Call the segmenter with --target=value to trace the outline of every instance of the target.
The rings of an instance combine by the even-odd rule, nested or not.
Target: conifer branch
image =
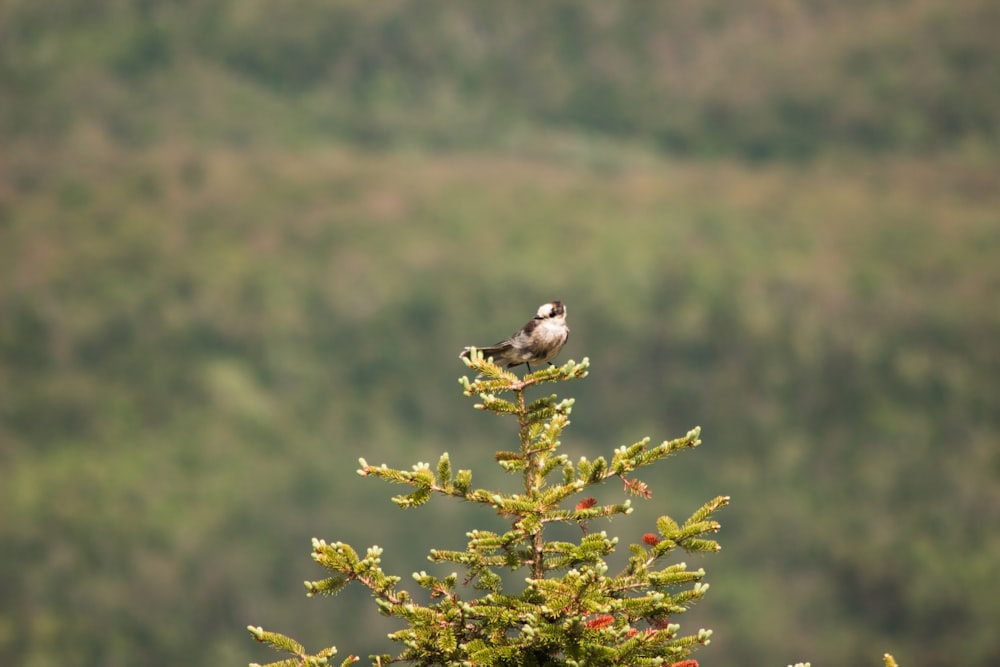
[[[391,498],[400,508],[416,508],[438,494],[486,506],[510,521],[507,531],[470,530],[465,550],[431,549],[430,562],[458,564],[466,574],[439,576],[421,571],[412,576],[425,601],[419,602],[408,591],[397,588],[401,578],[382,572],[379,546],[370,547],[363,558],[347,544],[313,540],[313,559],[332,573],[328,578],[306,584],[309,595],[334,595],[353,581],[369,589],[381,614],[400,619],[406,626],[388,636],[403,647],[397,656],[371,655],[373,665],[406,662],[422,665],[485,665],[498,667],[538,665],[667,665],[687,657],[695,647],[709,643],[710,630],[682,636],[672,619],[705,595],[704,570],[689,571],[684,563],[666,563],[662,560],[679,548],[691,552],[718,551],[718,543],[707,537],[720,529],[712,516],[729,501],[724,495],[706,503],[681,524],[665,515],[656,522],[657,532],[644,535],[640,544],[629,545],[630,557],[620,572],[611,575],[605,559],[617,549],[619,538],[588,530],[591,522],[632,513],[631,500],[599,504],[584,492],[617,476],[627,494],[648,498],[652,490],[635,472],[677,452],[700,445],[700,428],[691,429],[684,437],[651,446],[649,438],[615,449],[611,458],[579,459],[575,462],[558,451],[575,402],[552,394],[528,401],[525,392],[535,385],[586,378],[590,361],[570,362],[517,376],[472,350],[463,363],[478,373],[476,379],[460,378],[465,395],[478,397],[475,408],[517,418],[518,449],[498,451],[494,456],[501,469],[521,479],[517,494],[473,487],[471,470],[454,469],[448,453],[442,454],[435,467],[422,461],[405,470],[360,461],[359,474],[410,487],[410,492]],[[296,656],[290,664],[312,664],[299,644],[257,629],[269,644]],[[553,524],[578,525],[583,531],[578,541],[545,539],[547,527]],[[524,589],[518,594],[505,591],[504,570],[526,572]],[[481,595],[467,599],[468,586]]]
[[[304,647],[293,639],[279,633],[265,631],[261,627],[247,626],[248,630],[256,641],[270,646],[278,651],[292,654],[296,657],[270,663],[262,667],[314,667],[329,665],[329,658],[337,653],[337,649],[333,647],[326,648],[313,655],[307,654]],[[345,667],[358,661],[359,657],[349,656],[341,663],[341,667]],[[251,663],[250,667],[261,667],[258,663]]]

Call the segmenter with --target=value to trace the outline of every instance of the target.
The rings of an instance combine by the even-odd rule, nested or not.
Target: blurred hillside
[[[1000,140],[1000,60],[995,35],[1000,7],[986,0],[834,1],[678,2],[583,3],[560,0],[543,4],[393,0],[379,3],[291,0],[277,5],[257,0],[169,0],[10,0],[0,10],[0,67],[6,104],[2,127],[4,139],[62,139],[83,123],[96,123],[119,141],[136,146],[184,134],[205,141],[301,143],[335,139],[368,146],[413,145],[441,148],[530,146],[537,132],[581,132],[634,141],[677,155],[733,155],[751,158],[802,157],[841,151],[921,153],[956,150],[994,150]]]
[[[243,630],[253,622],[353,654],[385,649],[387,628],[364,596],[350,591],[334,601],[306,600],[300,581],[318,576],[307,555],[311,536],[384,547],[386,568],[403,576],[426,567],[426,548],[462,546],[466,529],[496,521],[440,502],[403,515],[387,499],[398,490],[364,482],[353,473],[358,456],[402,467],[447,452],[486,486],[508,483],[491,469],[492,453],[514,439],[460,396],[458,350],[505,337],[551,297],[567,302],[572,336],[562,358],[591,357],[592,376],[571,388],[578,399],[564,451],[593,457],[646,435],[664,440],[700,423],[706,445],[658,468],[653,500],[609,532],[635,541],[658,514],[683,515],[718,493],[734,496],[719,537],[725,551],[703,563],[713,588],[684,628],[715,628],[701,664],[874,664],[888,650],[906,667],[998,664],[1000,604],[991,592],[1000,546],[1000,373],[1000,226],[998,5],[986,2],[544,3],[344,2],[12,1],[0,5],[0,647],[0,664],[207,665],[269,660]]]

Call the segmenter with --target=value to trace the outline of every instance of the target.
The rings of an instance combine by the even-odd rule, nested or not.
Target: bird
[[[567,309],[561,301],[555,300],[540,306],[535,317],[527,322],[520,330],[507,339],[492,346],[475,348],[486,358],[492,357],[496,364],[510,368],[525,364],[531,373],[531,363],[549,362],[558,354],[568,339],[569,329],[566,323]],[[465,347],[459,358],[469,358],[472,347]]]

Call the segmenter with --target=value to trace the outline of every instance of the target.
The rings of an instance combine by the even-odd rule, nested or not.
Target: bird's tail
[[[492,357],[497,360],[504,353],[511,349],[511,345],[508,341],[491,346],[483,347],[475,347],[477,351],[481,352],[484,359],[488,359]],[[460,356],[460,358],[469,358],[471,353],[471,347],[465,347]]]

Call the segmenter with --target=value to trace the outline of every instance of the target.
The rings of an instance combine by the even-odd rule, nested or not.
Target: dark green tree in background
[[[629,548],[630,556],[620,571],[612,573],[605,559],[616,550],[619,539],[589,528],[592,521],[631,513],[630,501],[604,504],[587,495],[588,489],[618,477],[627,495],[649,498],[653,491],[633,473],[674,453],[700,444],[698,427],[679,438],[651,447],[649,438],[616,449],[610,458],[572,460],[560,452],[560,437],[569,422],[573,400],[550,395],[528,402],[524,393],[532,386],[587,377],[588,359],[530,373],[522,379],[476,354],[465,363],[480,375],[476,380],[462,379],[465,394],[480,399],[477,408],[516,418],[520,450],[496,452],[496,460],[506,473],[519,476],[524,489],[515,494],[473,487],[471,470],[454,471],[448,453],[442,455],[435,470],[421,462],[408,471],[361,463],[360,474],[411,486],[412,492],[392,498],[402,509],[420,506],[437,494],[484,505],[511,521],[508,531],[471,530],[465,551],[431,550],[430,561],[461,565],[463,572],[440,577],[421,571],[413,575],[427,602],[398,587],[400,577],[386,574],[380,566],[381,549],[372,546],[363,557],[347,544],[313,539],[313,559],[332,573],[327,579],[306,583],[309,595],[332,595],[354,580],[369,588],[382,614],[403,620],[407,626],[389,636],[404,646],[398,655],[371,656],[374,665],[408,661],[418,665],[662,665],[682,662],[698,647],[709,643],[710,629],[684,635],[674,620],[707,591],[703,569],[689,570],[684,562],[669,562],[675,549],[696,553],[719,551],[720,545],[708,536],[720,530],[712,515],[728,503],[726,495],[711,499],[681,524],[668,516],[658,518],[655,529]],[[294,656],[270,666],[325,664],[338,650],[332,646],[310,655],[295,639],[257,627],[248,628],[257,640]],[[581,530],[577,541],[553,540],[555,526],[568,524]],[[341,663],[346,665],[359,660],[352,654]],[[524,581],[514,592],[510,583]],[[503,577],[508,571],[524,577]]]

